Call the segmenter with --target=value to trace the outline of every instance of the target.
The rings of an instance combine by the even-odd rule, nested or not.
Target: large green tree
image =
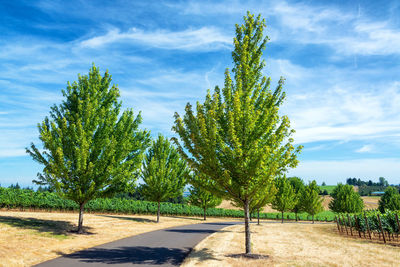
[[[312,215],[312,222],[314,223],[314,215],[322,211],[323,211],[322,201],[323,201],[319,194],[320,190],[315,180],[314,180],[308,184],[304,189],[301,194],[299,198],[299,202],[302,206],[302,210],[303,210],[311,215]]]
[[[51,106],[50,117],[45,118],[43,122],[38,125],[39,135],[43,150],[32,144],[27,150],[34,160],[45,166],[35,182],[42,185],[48,185],[61,196],[74,201],[79,204],[80,209],[78,225],[78,233],[83,233],[83,213],[85,204],[91,199],[109,196],[116,192],[124,190],[134,183],[143,158],[143,154],[149,143],[149,133],[138,128],[142,120],[139,112],[136,117],[131,109],[121,112],[121,103],[118,99],[120,95],[119,89],[115,85],[111,85],[111,75],[106,71],[102,77],[99,70],[94,64],[88,75],[78,76],[78,82],[68,83],[66,90],[62,90],[64,100],[58,105]]]
[[[394,211],[396,210],[400,210],[400,195],[398,189],[390,186],[386,188],[385,192],[379,201],[379,210],[383,213],[386,211],[390,210]]]
[[[352,213],[361,212],[364,207],[363,201],[358,193],[354,191],[353,186],[349,185],[344,185],[339,183],[334,189],[331,194],[332,198],[333,198],[329,204],[329,207],[332,211],[340,213],[340,212],[347,213]]]
[[[275,181],[275,185],[277,189],[277,192],[273,201],[272,202],[272,208],[281,212],[282,220],[282,224],[284,220],[284,212],[292,210],[297,203],[298,201],[296,193],[289,180],[285,177],[278,177]]]
[[[198,103],[194,112],[189,102],[186,107],[183,119],[176,112],[174,130],[179,136],[181,141],[174,139],[182,156],[186,159],[192,168],[204,174],[206,178],[215,181],[214,190],[227,199],[242,203],[244,210],[246,255],[251,253],[251,246],[249,216],[249,205],[257,192],[263,191],[271,179],[297,165],[297,155],[300,149],[293,146],[292,131],[288,116],[280,116],[278,111],[285,97],[283,90],[284,79],[281,78],[275,90],[270,90],[270,78],[263,76],[263,68],[265,63],[262,57],[268,38],[263,35],[265,21],[260,16],[255,17],[249,13],[244,18],[244,25],[236,25],[236,34],[232,56],[234,65],[231,72],[227,69],[225,73],[225,83],[222,89],[216,86],[213,93],[207,93],[204,103]]]
[[[158,203],[157,216],[157,222],[159,222],[160,212],[160,203],[169,199],[177,197],[182,194],[189,174],[189,170],[185,161],[180,156],[175,148],[166,138],[159,134],[157,140],[153,141],[151,146],[147,152],[143,164],[142,176],[144,184],[141,185],[141,192],[147,200],[154,201]]]

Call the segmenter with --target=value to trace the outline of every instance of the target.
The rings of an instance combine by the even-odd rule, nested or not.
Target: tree
[[[244,210],[246,255],[251,254],[249,215],[250,204],[254,196],[265,190],[270,180],[298,164],[297,155],[302,147],[295,148],[292,144],[294,140],[290,137],[294,132],[290,127],[288,116],[280,116],[278,112],[280,106],[285,98],[285,94],[282,90],[284,79],[280,79],[277,88],[273,91],[269,89],[270,78],[263,77],[262,70],[265,64],[261,57],[266,45],[268,38],[263,36],[265,22],[260,16],[256,18],[249,13],[244,18],[244,25],[236,25],[236,36],[234,40],[234,50],[232,54],[234,66],[232,70],[233,81],[229,70],[225,70],[225,84],[222,90],[216,86],[212,95],[209,90],[204,103],[197,103],[196,112],[192,111],[192,107],[188,102],[183,119],[175,112],[175,123],[173,130],[180,136],[181,144],[177,138],[173,139],[181,154],[187,161],[192,169],[205,174],[204,179],[215,181],[215,187],[209,190],[229,200],[241,202]]]
[[[322,186],[326,186],[326,183],[324,182],[322,182]]]
[[[393,211],[400,210],[400,195],[398,189],[390,186],[386,188],[385,192],[379,201],[379,208],[380,212],[384,213],[386,211],[391,210]]]
[[[379,185],[387,187],[388,185],[389,187],[389,184],[387,180],[383,177],[379,177]]]
[[[197,206],[203,209],[203,214],[204,222],[206,219],[206,212],[208,208],[213,208],[221,204],[222,200],[221,198],[213,194],[199,186],[200,183],[194,183],[194,184],[189,190],[190,194],[189,199],[189,203],[193,205]],[[194,174],[192,177],[196,177]],[[192,178],[191,180],[195,179],[197,178]]]
[[[107,70],[102,78],[98,68],[93,65],[88,75],[78,76],[78,82],[68,83],[66,90],[62,90],[64,99],[59,106],[55,105],[51,108],[50,117],[46,117],[43,122],[38,125],[39,133],[39,138],[42,142],[43,152],[32,143],[30,149],[26,149],[33,159],[44,166],[42,173],[38,173],[38,180],[33,181],[38,184],[49,186],[62,197],[75,201],[79,206],[78,234],[83,232],[83,213],[85,204],[92,199],[109,196],[117,192],[124,190],[134,183],[136,177],[136,173],[140,166],[143,154],[149,142],[149,132],[137,129],[142,120],[140,114],[135,117],[132,110],[127,110],[120,114],[121,104],[118,100],[120,95],[119,90],[115,85],[111,86],[111,76]]]
[[[258,226],[260,224],[259,220],[259,216],[260,210],[261,209],[268,204],[272,202],[275,197],[277,190],[275,186],[274,180],[271,179],[263,191],[258,191],[253,197],[250,203],[249,204],[249,214],[251,215],[257,212],[257,221]],[[237,207],[244,208],[242,202],[233,201],[232,204]]]
[[[300,199],[303,194],[303,193],[305,186],[303,180],[298,177],[291,177],[290,176],[289,181],[293,188],[295,193],[295,198],[298,200]],[[300,201],[297,201],[295,205],[291,210],[291,211],[295,213],[295,218],[297,222],[298,220],[298,213],[302,211],[303,207],[301,202]]]
[[[297,203],[298,201],[295,191],[288,179],[285,177],[278,177],[275,181],[275,185],[277,189],[277,192],[273,201],[272,202],[272,208],[281,212],[282,216],[282,224],[284,220],[284,212],[287,211],[292,210]]]
[[[363,201],[358,193],[354,191],[353,186],[349,185],[344,185],[339,183],[334,189],[331,194],[332,198],[333,198],[329,204],[329,207],[332,211],[337,212],[354,213],[363,211],[364,205]]]
[[[144,184],[141,187],[141,192],[147,200],[154,201],[158,203],[157,212],[157,222],[159,222],[160,212],[160,202],[182,195],[189,171],[185,161],[181,159],[177,151],[167,139],[160,134],[157,139],[158,140],[153,141],[151,146],[146,154],[143,164],[142,176]]]
[[[250,206],[250,214],[255,213],[253,212],[257,211],[257,222],[258,226],[260,224],[260,220],[259,216],[260,214],[260,210],[268,204],[272,202],[275,197],[277,190],[272,180],[266,188],[265,186],[265,190],[257,192],[249,206]]]
[[[305,187],[303,193],[300,198],[300,202],[303,207],[302,209],[306,212],[312,215],[312,220],[314,224],[314,215],[324,210],[323,209],[322,203],[323,199],[319,196],[319,192],[320,190],[315,180],[311,182],[306,186]]]

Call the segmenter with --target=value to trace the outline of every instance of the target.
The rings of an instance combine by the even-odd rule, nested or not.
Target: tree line
[[[373,182],[372,180],[364,181],[359,178],[347,178],[346,180],[346,184],[350,185],[359,186],[378,186],[385,187],[389,186],[389,184],[387,180],[383,177],[379,177],[379,182]]]

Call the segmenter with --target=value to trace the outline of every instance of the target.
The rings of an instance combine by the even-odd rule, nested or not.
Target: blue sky
[[[17,182],[28,186],[42,168],[25,154],[25,149],[32,141],[39,144],[36,125],[48,114],[50,106],[61,101],[61,89],[65,88],[67,81],[76,81],[78,73],[86,75],[93,61],[104,72],[107,68],[120,88],[123,105],[142,112],[144,128],[150,129],[154,137],[160,132],[172,137],[171,127],[175,110],[181,114],[186,103],[203,100],[207,89],[223,83],[223,74],[226,67],[231,67],[231,54],[235,23],[240,23],[247,10],[265,17],[268,25],[266,32],[270,39],[264,54],[266,62],[265,75],[270,76],[274,87],[281,75],[286,78],[287,99],[282,109],[282,114],[287,114],[296,132],[294,137],[297,144],[304,144],[299,166],[289,173],[307,180],[315,179],[320,183],[335,184],[351,177],[376,180],[382,175],[392,183],[400,183],[400,1],[160,1],[0,1],[0,184],[7,185]]]

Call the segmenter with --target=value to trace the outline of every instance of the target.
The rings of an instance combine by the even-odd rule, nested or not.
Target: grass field
[[[269,258],[260,260],[236,258],[229,255],[244,253],[244,230],[242,225],[232,226],[210,236],[199,243],[185,261],[182,267],[203,266],[250,266],[255,267],[260,266],[398,266],[400,259],[400,248],[379,243],[372,243],[367,240],[354,239],[339,235],[334,224],[312,224],[308,222],[298,223],[284,223],[270,222],[259,225],[252,225],[252,239],[253,253],[256,253],[269,256]]]
[[[75,251],[109,242],[126,237],[163,228],[187,224],[199,223],[203,222],[200,218],[180,217],[161,217],[160,223],[155,223],[155,216],[145,216],[141,215],[129,216],[125,215],[85,214],[84,219],[84,225],[89,234],[83,235],[78,235],[70,231],[75,230],[78,217],[78,213],[34,212],[24,212],[0,211],[0,266],[30,266],[59,256],[65,253],[70,253]],[[209,218],[208,221],[220,221],[224,219]],[[230,222],[235,219],[229,218]]]
[[[336,186],[337,185],[328,185],[324,186],[319,186],[321,191],[327,190],[328,194],[331,194]]]

